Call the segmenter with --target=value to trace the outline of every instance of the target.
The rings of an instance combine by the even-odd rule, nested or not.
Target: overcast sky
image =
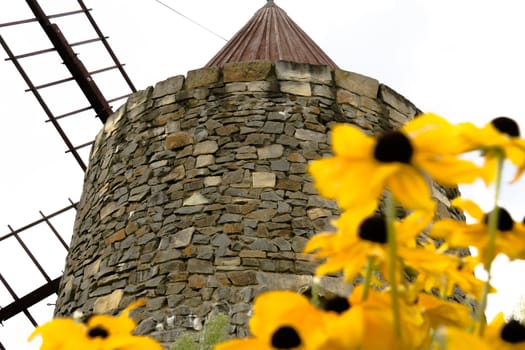
[[[345,1],[275,0],[277,4],[343,69],[370,76],[389,86],[407,98],[422,110],[438,113],[453,121],[471,121],[481,125],[495,117],[503,115],[515,118],[525,132],[523,93],[525,78],[524,22],[521,0],[499,0],[383,0]],[[169,77],[202,67],[225,43],[219,36],[230,38],[265,4],[265,0],[163,0],[166,4],[215,32],[218,36],[211,34],[153,0],[85,0],[103,33],[110,37],[109,41],[137,88],[141,90]],[[65,153],[65,146],[31,93],[23,92],[27,87],[11,62],[0,61],[0,159],[2,166],[0,186],[0,236],[9,232],[8,223],[15,229],[40,218],[39,209],[48,214],[69,205],[68,198],[78,201],[84,175],[71,155]],[[20,297],[45,282],[14,242],[0,242],[0,273],[7,278]],[[25,234],[46,270],[55,278],[61,272],[65,251],[44,228]],[[0,28],[0,33],[16,54],[52,47],[35,23],[11,28]],[[69,76],[55,53],[21,61],[36,85]],[[41,90],[56,115],[88,105],[71,85]],[[102,125],[89,112],[64,121],[62,125],[76,145],[93,139]],[[30,349],[24,339],[32,327],[22,314],[0,327],[0,340],[8,350]],[[82,15],[54,20],[70,42],[94,38],[94,34]],[[98,44],[74,48],[89,71],[112,65]],[[24,0],[2,0],[0,4],[0,23],[33,17]],[[525,188],[520,185],[512,188],[504,186],[502,204],[520,221],[525,213],[522,199]],[[111,98],[129,92],[115,73],[104,73],[94,77],[105,96]],[[40,0],[47,14],[78,9],[76,1]],[[465,195],[480,200],[487,211],[490,206],[491,195],[481,184],[461,189]],[[509,311],[517,300],[516,292],[525,287],[524,281],[514,277],[513,292],[504,296],[509,302],[501,307]],[[66,236],[71,229],[73,217],[72,213],[53,221]],[[52,306],[41,305],[38,309],[39,323],[51,318]],[[0,285],[0,305],[5,306],[13,300]],[[87,161],[88,148],[81,153]],[[117,108],[123,101],[113,104]],[[7,57],[1,49],[0,56]]]

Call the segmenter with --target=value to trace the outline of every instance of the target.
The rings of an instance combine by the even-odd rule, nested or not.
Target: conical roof
[[[267,4],[258,10],[255,14],[227,43],[206,65],[205,67],[222,66],[226,63],[259,60],[268,60],[273,61],[282,60],[300,63],[327,65],[333,68],[338,67],[309,36],[279,7],[271,0],[267,0]]]

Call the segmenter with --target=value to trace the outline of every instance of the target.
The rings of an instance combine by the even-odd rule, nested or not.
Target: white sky
[[[438,113],[453,121],[472,121],[480,125],[497,116],[505,115],[516,118],[525,134],[525,105],[522,100],[525,71],[524,22],[521,0],[380,0],[350,1],[276,0],[277,4],[343,69],[371,76],[402,94],[422,110]],[[0,61],[0,162],[2,166],[0,186],[0,236],[9,233],[8,224],[15,229],[40,218],[39,209],[48,214],[69,205],[68,198],[78,201],[84,175],[71,155],[64,154],[65,146],[32,95],[24,92],[27,87],[11,62]],[[103,33],[110,37],[109,41],[139,91],[173,75],[186,74],[188,70],[200,68],[226,43],[153,0],[85,0]],[[247,22],[256,11],[265,4],[265,0],[164,0],[168,5],[228,39]],[[20,297],[45,282],[14,242],[0,242],[0,271]],[[45,227],[26,233],[24,237],[53,279],[60,274],[65,252]],[[52,47],[35,23],[11,28],[0,28],[0,33],[16,54]],[[36,85],[68,76],[55,53],[21,61]],[[0,341],[8,350],[36,348],[24,342],[32,327],[24,316],[20,315],[0,326]],[[90,112],[63,122],[63,127],[76,144],[90,141],[102,126]],[[86,102],[68,86],[41,90],[57,114],[86,106]],[[82,14],[55,21],[71,42],[95,37]],[[513,275],[511,291],[503,295],[491,312],[497,307],[509,313],[525,285],[525,280],[507,265],[498,271],[497,277]],[[502,204],[510,210],[516,220],[521,220],[525,212],[521,198],[525,188],[522,184],[511,188],[504,185]],[[0,23],[33,17],[24,1],[3,0],[0,4]],[[90,71],[112,64],[92,45],[74,48]],[[111,98],[127,92],[114,73],[94,76],[106,97]],[[482,201],[483,208],[489,210],[491,196],[481,184],[462,189],[464,195]],[[40,0],[48,14],[79,8],[76,1]],[[64,233],[71,231],[72,213],[52,222]],[[41,305],[35,311],[39,323],[51,318],[52,306]],[[0,285],[0,305],[7,305],[13,300]],[[87,149],[81,152],[86,159]]]

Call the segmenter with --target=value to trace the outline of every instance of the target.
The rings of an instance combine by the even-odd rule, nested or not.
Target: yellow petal
[[[438,183],[445,186],[455,186],[459,184],[468,184],[473,182],[482,175],[480,168],[472,162],[467,160],[457,158],[453,156],[442,156],[435,158],[424,157],[424,155],[416,155],[413,162],[417,166],[426,172]]]
[[[428,153],[446,155],[456,155],[464,152],[469,149],[469,144],[465,142],[462,138],[457,137],[458,133],[456,127],[443,118],[432,113],[428,113],[419,116],[408,122],[403,128],[403,132],[409,136],[414,147],[417,153],[423,152]]]
[[[75,322],[74,320],[65,318],[56,318],[36,328],[31,334],[27,340],[30,341],[37,336],[41,336],[42,340],[41,350],[52,350],[61,349],[67,340],[75,339],[81,342],[86,340],[84,324]],[[63,336],[67,334],[67,337]]]
[[[352,159],[367,159],[371,158],[375,141],[372,137],[367,135],[360,129],[354,126],[346,124],[339,124],[334,127],[332,134],[332,147],[335,155]]]
[[[402,165],[400,170],[387,179],[387,187],[392,193],[395,199],[406,208],[417,210],[421,210],[433,212],[435,208],[435,204],[431,197],[429,185],[427,181],[419,171],[410,165]]]
[[[415,117],[407,123],[402,127],[403,132],[410,133],[415,133],[432,128],[433,129],[440,127],[450,127],[451,125],[446,119],[436,114],[432,113],[425,113]]]
[[[335,237],[335,233],[319,233],[309,239],[303,250],[304,253],[311,253],[318,249],[322,249],[328,247],[332,245],[332,242]]]
[[[460,197],[457,197],[451,201],[451,205],[454,207],[461,209],[466,212],[466,213],[477,221],[479,222],[483,221],[485,215],[481,208],[477,205],[474,201]]]

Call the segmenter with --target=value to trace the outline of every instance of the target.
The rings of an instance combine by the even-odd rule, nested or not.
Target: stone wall
[[[419,112],[414,105],[388,87],[369,77],[328,67],[282,62],[253,61],[191,71],[186,76],[172,77],[132,96],[108,121],[99,134],[93,147],[56,309],[57,315],[68,315],[77,309],[86,312],[116,312],[138,298],[145,298],[148,304],[133,314],[139,322],[139,332],[152,335],[168,345],[183,329],[200,329],[204,319],[212,312],[222,311],[230,315],[234,334],[245,335],[251,300],[261,291],[271,289],[307,289],[316,265],[301,253],[307,239],[317,232],[328,229],[330,220],[339,214],[335,203],[319,198],[306,171],[308,162],[330,154],[329,130],[336,121],[355,124],[372,134],[401,125]],[[441,215],[449,215],[448,200],[458,193],[454,190],[434,187],[434,196],[439,199]],[[335,278],[323,278],[323,287],[331,293],[346,288]]]

